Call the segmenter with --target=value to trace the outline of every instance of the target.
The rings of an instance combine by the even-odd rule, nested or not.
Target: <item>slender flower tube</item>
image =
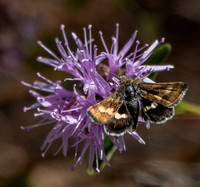
[[[36,110],[34,116],[39,117],[41,121],[31,126],[21,128],[29,130],[36,127],[53,124],[53,127],[47,136],[42,147],[43,152],[42,154],[43,158],[54,141],[58,139],[62,140],[60,147],[55,154],[62,151],[64,156],[67,156],[67,152],[69,148],[75,148],[75,163],[72,169],[79,163],[81,163],[87,151],[89,156],[88,168],[90,172],[95,162],[96,171],[100,173],[99,164],[99,160],[104,161],[108,167],[110,165],[105,152],[105,138],[107,136],[113,144],[120,152],[126,149],[123,135],[118,137],[105,135],[102,125],[95,125],[86,114],[88,108],[109,96],[118,86],[118,80],[112,74],[120,75],[124,74],[129,78],[142,78],[153,72],[168,71],[174,67],[170,65],[143,65],[160,43],[164,42],[164,39],[155,42],[149,46],[146,44],[140,48],[140,42],[136,40],[137,32],[136,30],[129,40],[120,51],[118,44],[119,30],[119,26],[117,23],[116,28],[116,34],[112,38],[112,44],[109,50],[104,40],[102,31],[99,32],[102,43],[105,50],[104,52],[97,53],[97,45],[93,45],[94,41],[92,37],[92,26],[88,25],[88,30],[83,27],[84,39],[83,43],[75,33],[71,33],[77,48],[75,52],[71,51],[65,31],[65,26],[61,25],[61,29],[63,36],[63,41],[60,41],[57,37],[55,41],[60,55],[58,56],[40,41],[37,43],[52,57],[38,57],[37,60],[42,63],[52,66],[55,71],[61,71],[72,75],[73,78],[66,78],[65,80],[53,82],[43,76],[39,73],[36,74],[43,81],[36,81],[32,84],[21,82],[26,86],[31,87],[30,94],[37,100],[34,104],[28,107],[24,107],[24,111],[32,109]],[[77,81],[80,83],[74,84],[72,92],[62,86],[63,81]],[[126,133],[142,144],[146,144],[136,131]],[[148,128],[150,124],[139,117],[138,123],[146,123]],[[34,90],[48,92],[44,96]],[[144,78],[144,82],[154,82],[148,78]],[[81,143],[82,147],[79,155],[78,150]],[[69,139],[73,139],[73,144],[69,144]],[[103,63],[107,59],[108,66]],[[105,72],[107,69],[110,73]]]

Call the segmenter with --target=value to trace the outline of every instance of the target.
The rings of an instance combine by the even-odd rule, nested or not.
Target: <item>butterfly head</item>
[[[137,83],[132,79],[128,79],[127,77],[123,76],[121,76],[120,79],[120,86],[119,90],[120,90],[124,93],[127,100],[130,100],[134,98],[137,98],[139,94],[139,90],[140,91]]]

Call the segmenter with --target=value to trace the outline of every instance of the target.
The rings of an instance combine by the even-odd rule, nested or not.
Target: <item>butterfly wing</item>
[[[170,82],[168,83],[152,83],[154,84],[148,83],[142,83],[139,85],[141,89],[141,97],[157,103],[167,107],[173,107],[175,106],[181,101],[187,90],[187,84],[186,84],[182,82]]]
[[[172,119],[175,113],[174,108],[182,99],[185,94],[187,90],[187,86],[185,83],[179,82],[172,83],[174,82],[170,83],[154,83],[156,84],[142,83],[140,84],[141,92],[141,99],[142,111],[142,115],[145,120],[149,120],[158,124],[160,124],[164,123],[168,120]]]
[[[121,94],[117,91],[115,92],[114,92],[110,95],[104,100],[88,108],[87,113],[87,114],[90,118],[95,124],[105,124],[113,118],[123,103],[123,98]]]

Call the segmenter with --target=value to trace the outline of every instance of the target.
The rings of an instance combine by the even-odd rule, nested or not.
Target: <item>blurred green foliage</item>
[[[8,181],[8,179],[4,181],[5,180],[1,180],[0,183],[0,187],[30,187],[30,185],[28,181],[28,175],[26,174],[20,174],[22,175],[14,176],[14,177],[9,179]]]

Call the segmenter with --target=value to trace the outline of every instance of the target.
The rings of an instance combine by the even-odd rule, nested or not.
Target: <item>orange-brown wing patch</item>
[[[104,100],[88,108],[87,113],[87,114],[91,119],[94,123],[99,124],[105,124],[112,119],[112,117],[116,114],[123,102],[123,101],[119,92],[115,91],[117,92],[114,92],[110,95]]]
[[[151,101],[156,102],[163,105],[167,107],[173,107],[175,106],[181,101],[187,90],[187,84],[186,84],[182,82],[171,82],[167,83],[142,83],[140,84],[141,92],[141,96],[146,99],[148,99]]]

